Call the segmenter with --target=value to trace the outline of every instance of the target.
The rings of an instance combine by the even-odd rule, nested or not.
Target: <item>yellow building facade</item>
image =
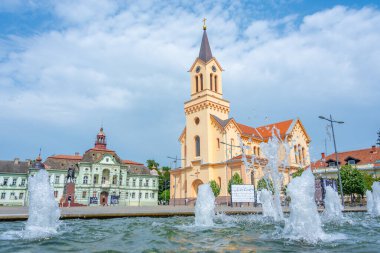
[[[305,167],[310,164],[309,153],[309,147],[310,139],[306,132],[304,127],[298,118],[259,127],[252,127],[239,123],[229,115],[230,109],[230,102],[223,97],[222,66],[212,54],[205,25],[199,55],[189,69],[191,90],[190,99],[184,103],[184,109],[186,121],[185,127],[179,138],[181,146],[181,167],[171,171],[170,204],[193,204],[196,199],[199,185],[215,180],[221,188],[220,194],[217,200],[220,204],[228,201],[230,197],[227,190],[228,182],[234,173],[238,173],[242,178],[244,184],[256,184],[263,176],[261,161],[265,161],[260,149],[260,143],[265,142],[271,137],[273,128],[277,129],[283,141],[292,147],[289,153],[289,167],[281,169],[285,186],[289,181],[291,173],[300,167]],[[255,155],[255,174],[247,173],[241,158],[240,137],[245,146],[249,147],[246,155]]]

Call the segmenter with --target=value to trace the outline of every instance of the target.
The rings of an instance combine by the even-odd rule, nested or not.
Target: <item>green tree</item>
[[[232,179],[229,180],[228,185],[228,192],[231,196],[231,186],[232,184],[237,185],[239,185],[243,183],[243,181],[239,174],[237,173],[235,173],[232,178]]]
[[[161,201],[165,201],[167,204],[170,199],[170,191],[171,190],[167,189],[163,191],[159,194],[159,200]]]
[[[156,168],[156,171],[159,167],[159,163],[158,163],[153,159],[149,160],[147,160],[146,163],[147,163],[147,167],[151,170],[152,170],[154,166]]]
[[[219,196],[220,192],[220,187],[216,182],[215,180],[211,180],[210,182],[210,186],[212,190],[215,197]]]
[[[371,191],[372,189],[372,185],[375,180],[375,178],[374,178],[369,174],[365,172],[360,172],[363,174],[364,186],[364,191],[369,190]]]
[[[257,190],[259,191],[260,190],[265,189],[269,190],[273,193],[274,192],[273,183],[270,179],[265,180],[264,178],[261,178],[258,182]],[[267,184],[267,180],[269,182]],[[269,186],[268,188],[268,184],[269,183]]]
[[[340,171],[342,183],[343,191],[344,195],[345,194],[351,195],[356,193],[357,194],[363,195],[365,190],[364,176],[363,175],[358,169],[353,167],[350,165],[345,165],[343,166],[342,166]]]
[[[165,166],[160,169],[157,169],[159,177],[158,178],[159,182],[159,186],[158,193],[160,197],[164,191],[168,191],[169,193],[169,197],[167,200],[169,200],[170,196],[170,167]],[[161,200],[165,200],[166,199],[159,199]]]
[[[298,177],[301,176],[304,171],[304,169],[300,168],[298,168],[296,172],[292,173],[292,178]]]

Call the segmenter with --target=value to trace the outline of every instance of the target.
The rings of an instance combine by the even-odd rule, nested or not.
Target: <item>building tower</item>
[[[212,151],[213,145],[210,145],[209,141],[214,139],[211,127],[211,115],[215,116],[222,120],[227,120],[229,116],[230,106],[229,101],[223,99],[222,73],[223,69],[217,60],[212,54],[208,38],[205,23],[203,29],[203,35],[199,55],[194,62],[189,70],[190,76],[190,100],[184,103],[184,107],[186,122],[186,128],[180,138],[181,143],[182,167],[188,166],[197,161],[203,163],[213,162]]]
[[[101,127],[99,132],[96,137],[95,146],[96,149],[101,149],[105,150],[106,148],[106,136],[104,132],[103,131],[103,127]]]

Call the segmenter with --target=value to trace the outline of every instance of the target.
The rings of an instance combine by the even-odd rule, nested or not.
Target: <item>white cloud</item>
[[[0,63],[0,106],[3,110],[0,120],[16,121],[22,119],[42,121],[47,127],[73,124],[77,127],[98,122],[102,117],[116,125],[113,129],[115,133],[123,134],[127,131],[134,131],[128,142],[135,141],[135,155],[145,149],[146,154],[166,156],[161,152],[180,152],[171,146],[158,151],[156,147],[146,147],[141,136],[163,143],[169,138],[174,144],[185,122],[182,109],[183,101],[189,99],[189,83],[187,71],[198,53],[201,36],[201,19],[207,11],[199,5],[200,12],[182,6],[134,2],[125,4],[119,9],[115,1],[56,1],[54,9],[57,16],[65,22],[64,29],[47,31],[31,37],[12,37],[0,43],[14,43],[17,49],[2,52],[3,59]],[[333,107],[337,113],[346,111],[347,104],[366,109],[371,104],[378,109],[380,70],[380,36],[378,29],[380,13],[374,8],[350,9],[340,6],[304,17],[299,26],[295,15],[276,20],[256,20],[248,24],[246,30],[241,30],[231,11],[239,9],[236,5],[228,7],[216,4],[208,12],[208,34],[213,52],[226,70],[224,74],[224,96],[231,101],[235,117],[248,123],[257,124],[268,114],[274,119],[284,119],[295,116],[326,111]],[[251,106],[255,109],[256,117],[254,122],[247,121],[247,114],[251,113]],[[314,114],[303,118],[307,125],[312,125]],[[137,123],[144,126],[127,128]],[[157,135],[152,129],[166,133]],[[115,146],[122,145],[118,141],[115,136]]]

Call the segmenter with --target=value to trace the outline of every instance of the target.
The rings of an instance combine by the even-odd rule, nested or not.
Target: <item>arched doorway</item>
[[[192,197],[196,198],[197,196],[199,184],[200,185],[204,183],[199,179],[197,179],[193,181],[192,186]]]
[[[100,205],[108,205],[108,192],[104,191],[102,193],[101,191],[100,198]]]
[[[102,175],[101,184],[103,184],[108,185],[109,183],[110,170],[109,169],[105,169],[102,171]]]

